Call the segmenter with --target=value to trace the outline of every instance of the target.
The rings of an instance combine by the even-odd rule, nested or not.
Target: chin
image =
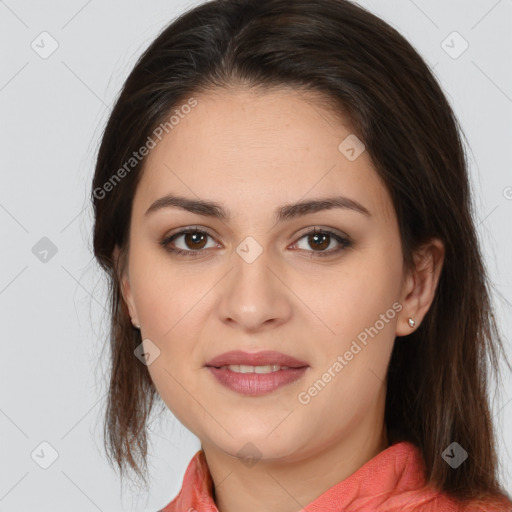
[[[248,466],[259,460],[272,461],[282,460],[286,459],[291,460],[298,456],[302,443],[300,439],[294,440],[288,433],[284,432],[277,436],[268,435],[271,429],[266,428],[261,430],[254,429],[250,433],[241,429],[238,431],[244,433],[230,438],[227,434],[222,436],[222,439],[214,439],[210,438],[207,442],[228,455],[245,461]]]

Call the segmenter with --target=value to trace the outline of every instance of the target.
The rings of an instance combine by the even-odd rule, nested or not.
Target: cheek
[[[200,336],[201,322],[197,320],[204,306],[202,299],[212,285],[206,281],[194,278],[176,270],[169,265],[155,264],[136,267],[135,263],[131,272],[132,289],[141,326],[141,333],[144,340],[149,339],[157,348],[158,357],[148,366],[148,370],[157,390],[166,404],[170,405],[183,400],[181,383],[190,389],[189,370],[194,364],[197,349],[196,343]]]
[[[383,250],[384,244],[375,246],[362,251],[345,262],[342,270],[330,273],[328,279],[321,279],[321,286],[312,288],[310,279],[304,285],[303,294],[308,297],[308,305],[329,328],[324,330],[323,335],[317,337],[317,365],[314,372],[301,390],[306,393],[305,400],[312,399],[308,406],[320,411],[327,407],[333,411],[333,425],[351,415],[358,416],[368,410],[384,386],[389,360],[395,339],[396,318],[402,306],[398,301],[401,271],[401,253],[389,247],[387,251]],[[333,408],[333,404],[340,405]]]
[[[324,334],[335,343],[343,343],[356,337],[361,331],[372,326],[381,319],[381,315],[385,315],[385,327],[379,322],[378,329],[385,331],[387,336],[394,336],[394,332],[390,333],[396,318],[397,301],[400,296],[401,277],[402,273],[401,254],[396,248],[376,243],[374,247],[369,247],[362,251],[352,253],[337,268],[330,271],[310,275],[295,286],[298,295],[305,298],[307,305],[325,325]]]
[[[157,281],[147,281],[139,288],[140,300],[139,307],[143,338],[151,340],[158,348],[160,354],[147,368],[156,389],[163,401],[181,423],[194,432],[199,427],[194,419],[201,416],[201,410],[195,410],[196,404],[193,398],[203,395],[197,379],[197,368],[200,358],[197,342],[200,338],[201,322],[197,316],[202,314],[203,306],[201,300],[209,288],[205,284],[201,285],[170,272]]]
[[[218,279],[212,272],[196,271],[189,265],[176,263],[162,251],[162,254],[147,250],[146,254],[141,251],[130,263],[130,275],[133,267],[132,288],[141,325],[146,327],[144,333],[145,337],[153,337],[169,345],[169,340],[187,324],[186,333],[193,334],[194,325],[199,328],[198,324],[191,323],[191,319],[201,311],[203,300]]]

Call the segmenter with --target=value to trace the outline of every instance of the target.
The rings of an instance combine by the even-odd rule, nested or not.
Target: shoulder
[[[512,512],[512,502],[505,497],[495,497],[484,499],[480,499],[461,501],[455,499],[444,493],[431,492],[425,495],[425,500],[421,503],[414,504],[410,509],[403,509],[409,512],[436,512],[440,511],[447,512]]]
[[[493,496],[483,499],[463,500],[459,500],[425,483],[423,487],[405,490],[390,497],[383,504],[382,508],[378,508],[379,512],[396,512],[398,509],[401,512],[512,512],[512,502],[505,496]]]

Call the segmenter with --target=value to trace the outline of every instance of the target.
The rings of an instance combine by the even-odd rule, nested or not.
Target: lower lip
[[[252,373],[240,373],[234,372],[228,369],[221,369],[214,367],[207,367],[217,380],[223,385],[231,390],[245,395],[256,396],[266,394],[276,390],[281,387],[296,381],[302,377],[308,368],[307,366],[299,368],[292,368],[264,374]]]

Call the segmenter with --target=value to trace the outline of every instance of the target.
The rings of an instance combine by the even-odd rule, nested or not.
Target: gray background
[[[88,199],[98,141],[116,95],[139,54],[176,14],[199,2],[155,0],[151,3],[131,0],[101,2],[97,0],[45,1],[0,0],[0,138],[1,144],[0,225],[1,229],[0,310],[3,338],[0,365],[0,428],[1,434],[0,511],[156,511],[177,495],[186,465],[199,446],[198,441],[167,412],[162,421],[151,423],[150,493],[120,486],[118,477],[107,464],[102,448],[102,418],[106,388],[106,353],[101,349],[107,328],[104,278],[92,258],[91,243],[92,209]],[[511,0],[445,1],[408,0],[380,1],[359,2],[390,23],[407,38],[434,69],[466,133],[471,149],[471,175],[477,195],[478,227],[487,263],[497,292],[512,303],[511,243],[512,191],[511,155],[512,129],[512,4]],[[507,491],[512,492],[512,378],[507,374],[504,388],[493,403],[494,420],[498,430],[500,454]],[[498,321],[507,338],[507,351],[511,358],[511,308],[498,299]],[[54,43],[59,47],[48,57]]]

